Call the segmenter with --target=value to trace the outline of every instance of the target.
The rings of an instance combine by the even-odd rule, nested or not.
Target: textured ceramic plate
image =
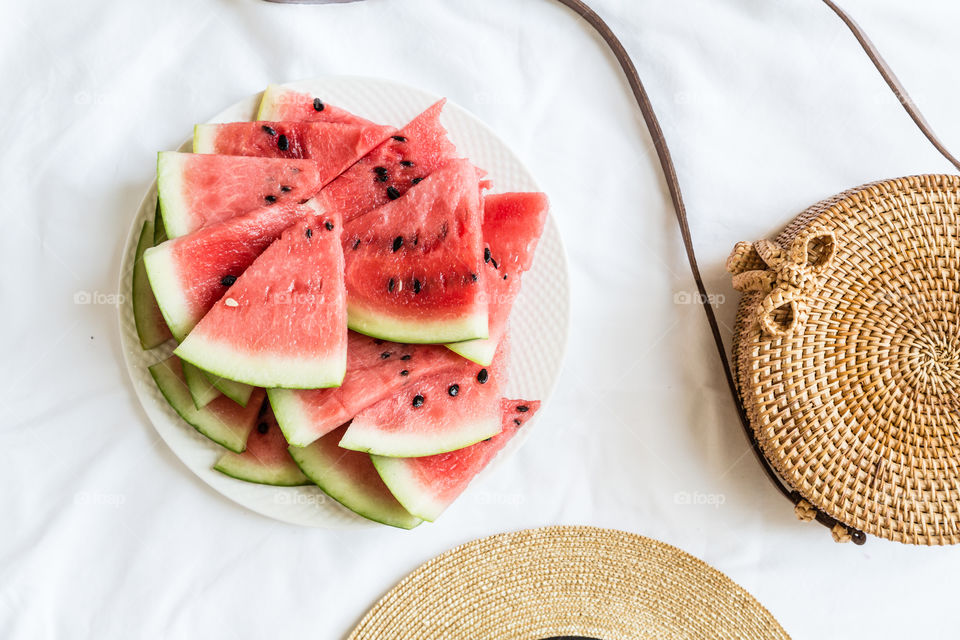
[[[230,478],[211,469],[222,450],[180,419],[160,394],[146,368],[167,357],[173,348],[172,342],[148,352],[141,350],[134,325],[131,298],[128,294],[120,310],[120,330],[127,368],[140,401],[158,433],[189,469],[221,494],[260,514],[290,523],[327,528],[378,526],[346,510],[315,487],[281,488],[252,484]],[[569,310],[569,283],[564,249],[555,221],[549,216],[531,271],[524,276],[524,286],[512,314],[512,358],[507,396],[546,400],[551,393],[559,373],[566,344]],[[427,92],[380,79],[344,77],[331,77],[294,83],[288,86],[310,92],[371,120],[400,127],[440,97]],[[467,110],[448,102],[441,118],[459,152],[487,171],[497,192],[540,190],[528,170],[495,134]],[[129,231],[120,276],[120,292],[129,293],[137,238],[143,221],[154,216],[156,203],[155,181],[144,197]],[[253,119],[262,94],[255,94],[227,108],[209,122],[227,122]],[[538,420],[533,419],[473,484],[483,484],[483,478],[517,450]]]

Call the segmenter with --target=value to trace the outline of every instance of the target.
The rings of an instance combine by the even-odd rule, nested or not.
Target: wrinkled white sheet
[[[558,523],[612,526],[665,540],[707,560],[754,593],[796,638],[955,637],[960,553],[955,549],[918,549],[871,539],[865,547],[835,545],[824,528],[796,521],[788,504],[767,484],[740,431],[700,307],[680,303],[693,286],[650,140],[608,55],[578,18],[549,0],[379,0],[322,7],[277,5],[251,0],[133,2],[5,1],[3,8],[0,185],[0,336],[0,638],[341,638],[388,588],[422,562],[457,543],[499,531]],[[475,486],[436,524],[407,533],[385,528],[346,534],[281,525],[245,511],[206,488],[162,445],[137,404],[123,368],[112,296],[128,222],[151,179],[156,150],[178,146],[196,122],[270,83],[325,74],[381,75],[443,94],[481,116],[524,158],[549,194],[568,246],[573,286],[572,326],[565,373],[535,432],[521,452],[481,486]],[[876,179],[952,169],[919,134],[840,21],[817,1],[593,0],[635,57],[674,153],[709,287],[725,300],[723,316],[732,319],[736,301],[721,265],[734,241],[769,236],[805,206],[843,189]],[[960,84],[955,82],[960,6],[951,2],[843,1],[867,29],[949,146],[960,153]]]

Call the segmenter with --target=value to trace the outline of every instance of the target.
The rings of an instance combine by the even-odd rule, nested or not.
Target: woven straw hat
[[[775,639],[790,637],[753,597],[721,573],[701,561],[669,545],[629,533],[588,527],[551,527],[498,535],[464,544],[424,564],[392,590],[366,615],[349,640],[378,640],[406,638],[448,640],[531,640],[574,635],[610,640],[629,639],[667,640],[700,638]]]
[[[960,176],[926,175],[879,182],[848,191],[812,207],[799,216],[773,241],[739,243],[727,263],[737,289],[743,291],[735,332],[734,361],[740,394],[761,452],[787,484],[799,493],[796,512],[801,519],[812,519],[818,510],[848,526],[833,526],[837,541],[849,540],[849,527],[896,541],[919,544],[943,544],[960,542]]]

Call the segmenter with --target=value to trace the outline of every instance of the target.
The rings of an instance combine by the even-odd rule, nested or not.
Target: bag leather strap
[[[723,340],[716,314],[705,287],[695,253],[687,215],[679,182],[669,149],[649,98],[633,62],[620,41],[605,21],[581,0],[556,0],[573,11],[595,29],[613,53],[626,77],[654,144],[672,201],[688,261],[738,415],[740,423],[763,470],[776,489],[794,504],[796,513],[806,520],[814,519],[831,529],[835,540],[842,541],[850,540],[859,545],[865,544],[866,536],[862,531],[842,523],[812,506],[796,491],[789,488],[773,469],[760,448],[738,391],[733,371]],[[895,75],[860,26],[831,0],[822,1],[839,16],[850,30],[909,115],[934,147],[953,165],[960,171],[960,163],[946,148],[935,134]]]

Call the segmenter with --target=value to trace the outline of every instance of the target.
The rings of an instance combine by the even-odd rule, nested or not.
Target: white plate
[[[300,525],[330,528],[376,526],[325,497],[318,487],[279,488],[248,483],[222,475],[211,467],[223,450],[190,427],[167,405],[146,368],[170,355],[172,342],[147,352],[140,348],[135,328],[131,296],[126,294],[119,310],[121,335],[127,368],[140,401],[158,433],[181,460],[206,483],[231,500],[265,516]],[[506,396],[547,401],[559,374],[566,345],[569,315],[569,286],[565,251],[554,219],[549,216],[531,270],[525,275],[521,294],[512,310],[512,359]],[[381,79],[348,77],[328,77],[286,85],[313,94],[375,122],[394,125],[399,128],[440,97],[427,92]],[[497,192],[540,190],[530,173],[500,139],[474,115],[449,101],[443,111],[442,121],[459,152],[487,171]],[[129,295],[137,240],[143,221],[154,216],[156,203],[156,181],[147,192],[135,216],[128,235],[120,277],[120,291]],[[209,122],[253,120],[262,94],[256,94],[227,108]],[[502,462],[519,448],[533,424],[521,430],[494,462]],[[498,465],[492,463],[482,476]]]

